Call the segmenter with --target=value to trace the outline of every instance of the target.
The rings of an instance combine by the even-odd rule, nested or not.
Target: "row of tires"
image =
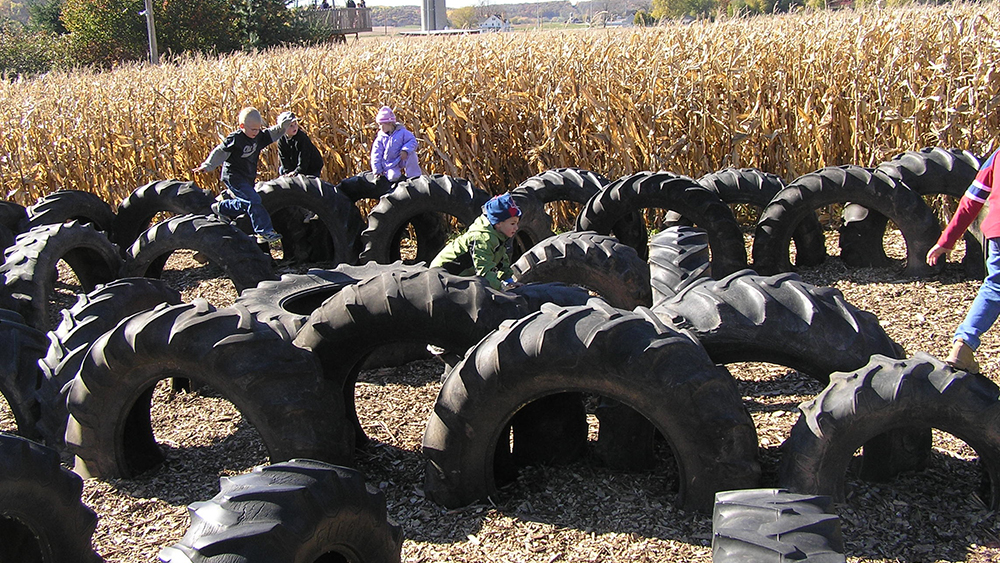
[[[219,495],[189,506],[191,525],[180,542],[160,550],[159,560],[164,563],[189,563],[219,559],[266,563],[341,560],[363,563],[398,563],[403,539],[403,530],[387,516],[384,495],[366,483],[359,471],[312,460],[297,459],[256,468],[250,473],[221,479]],[[4,561],[51,563],[98,563],[103,560],[92,548],[92,540],[98,516],[80,500],[82,485],[80,477],[61,467],[57,452],[21,437],[0,433],[0,538],[4,546]],[[833,512],[830,496],[793,494],[781,488],[719,492],[716,496],[713,519],[713,558],[716,563],[789,559],[832,562],[843,561],[844,545],[839,520]]]
[[[937,194],[960,197],[978,171],[978,159],[966,151],[930,148],[907,152],[872,169],[855,166],[829,167],[803,176],[787,185],[777,176],[752,169],[727,169],[695,180],[674,174],[642,172],[611,182],[597,174],[575,169],[551,170],[527,180],[511,191],[524,214],[515,243],[515,257],[554,233],[545,205],[565,201],[583,205],[576,220],[577,230],[612,234],[647,258],[647,230],[642,209],[657,208],[670,211],[666,222],[696,224],[707,232],[715,275],[723,276],[748,266],[742,232],[728,204],[747,204],[762,208],[753,237],[753,266],[760,274],[772,274],[792,270],[789,248],[794,239],[797,265],[816,265],[826,258],[825,238],[813,210],[836,202],[845,204],[841,237],[841,256],[848,265],[870,266],[888,264],[881,238],[890,219],[900,228],[907,245],[906,273],[916,276],[932,273],[922,258],[940,234],[940,222],[922,197]],[[362,174],[333,186],[313,177],[281,178],[258,185],[258,191],[284,241],[283,254],[288,260],[341,263],[392,262],[400,258],[399,242],[411,228],[417,243],[416,260],[429,262],[446,242],[450,228],[446,215],[466,225],[474,220],[489,195],[464,180],[437,175],[423,176],[401,183],[386,194],[371,177]],[[125,260],[117,263],[112,246],[92,242],[66,258],[83,281],[108,282],[106,270],[123,276],[157,274],[171,251],[196,245],[208,259],[222,263],[239,291],[273,276],[268,259],[253,251],[254,241],[203,217],[211,214],[212,195],[189,182],[161,181],[142,186],[119,204],[116,213],[93,193],[63,190],[44,197],[26,210],[10,202],[0,202],[0,247],[9,247],[16,233],[77,219],[106,234]],[[8,285],[17,285],[40,242],[34,242],[4,265]],[[965,263],[971,275],[982,277],[982,249],[975,237],[968,236]],[[355,204],[364,199],[378,199],[365,222]],[[160,212],[186,215],[149,227]],[[190,239],[212,238],[211,244],[198,244]],[[48,239],[52,233],[40,233],[35,238]],[[250,231],[245,217],[243,231]]]
[[[657,326],[656,317],[640,309],[632,313],[614,309],[600,301],[591,301],[587,306],[565,307],[543,306],[539,312],[504,326],[477,346],[449,375],[434,415],[428,425],[425,452],[428,456],[427,490],[432,499],[445,504],[457,505],[492,494],[498,482],[510,477],[510,470],[519,464],[546,461],[537,457],[541,451],[551,459],[553,443],[558,445],[559,461],[565,461],[570,452],[581,451],[578,440],[587,434],[580,432],[580,400],[564,393],[590,392],[597,393],[630,406],[638,406],[642,414],[661,408],[658,400],[643,402],[635,396],[643,393],[632,390],[638,382],[640,389],[646,389],[643,381],[621,381],[627,377],[634,380],[634,373],[655,373],[654,369],[643,369],[644,362],[651,361],[655,365],[663,365],[679,358],[679,365],[695,366],[693,378],[690,374],[678,375],[679,369],[673,367],[674,377],[680,377],[682,381],[669,382],[669,387],[682,396],[704,397],[715,408],[699,418],[669,419],[660,411],[642,418],[655,421],[653,427],[662,432],[669,427],[673,433],[664,433],[677,453],[694,451],[693,459],[681,457],[678,461],[680,472],[686,474],[678,500],[684,507],[705,509],[704,497],[709,497],[717,488],[706,489],[702,483],[715,481],[718,488],[727,485],[738,487],[746,486],[754,481],[753,455],[744,455],[756,450],[756,438],[748,439],[747,429],[753,437],[752,425],[742,408],[738,395],[728,377],[707,376],[696,366],[701,365],[710,373],[720,369],[704,357],[694,340],[671,331],[664,325]],[[833,387],[839,386],[848,392],[825,391],[821,396],[824,407],[815,411],[818,415],[815,420],[797,424],[807,436],[812,432],[814,437],[805,442],[816,442],[812,428],[822,427],[827,436],[831,434],[830,410],[837,414],[863,412],[854,401],[863,396],[870,412],[880,411],[871,407],[872,391],[883,391],[890,413],[895,415],[895,419],[884,417],[845,423],[846,430],[839,437],[841,444],[819,448],[822,452],[796,456],[796,464],[803,467],[806,477],[820,476],[825,487],[842,480],[851,452],[864,443],[866,448],[866,459],[878,459],[879,450],[870,451],[864,436],[874,437],[883,430],[918,421],[922,424],[943,425],[982,453],[984,442],[973,437],[978,433],[987,436],[997,433],[986,424],[976,425],[975,420],[988,421],[995,418],[996,389],[982,386],[983,381],[955,372],[929,358],[918,358],[909,362],[895,362],[886,358],[875,358],[865,374],[851,374],[856,383],[845,384],[835,375]],[[164,363],[165,367],[152,368],[149,361],[129,359],[124,356],[136,356],[139,350],[152,350],[150,337],[140,334],[151,330],[135,327],[121,329],[121,335],[129,334],[127,347],[117,347],[124,352],[109,355],[106,343],[114,337],[106,334],[95,341],[98,351],[88,350],[90,357],[115,366],[119,360],[127,360],[132,367],[118,366],[127,372],[160,370],[147,384],[170,374],[192,374],[191,369],[178,368],[177,359],[161,353],[155,355],[155,363]],[[393,295],[405,301],[407,296],[419,295],[419,291],[405,291],[403,278],[413,278],[415,287],[427,287],[426,278],[435,272],[417,270],[402,275],[395,271],[387,271],[374,278],[342,289],[337,295],[354,292],[355,296],[345,302],[361,306],[354,311],[373,309],[357,295],[372,295],[370,303],[376,303],[376,293],[381,293],[384,301]],[[541,374],[543,380],[551,380],[552,376],[544,371],[546,365],[552,370],[565,370],[570,358],[586,365],[595,376],[588,375],[579,381],[579,371],[557,373],[556,387],[543,388],[538,399],[528,402],[524,396],[524,384],[519,382],[530,378],[516,375],[528,372]],[[202,339],[195,334],[182,335],[183,327],[209,325],[207,317],[183,318],[165,314],[174,321],[162,324],[158,330],[173,335],[177,340],[176,349],[188,353],[195,352],[198,359],[206,359],[205,353],[199,353],[191,347],[190,341]],[[472,438],[497,434],[501,435],[494,444],[508,444],[510,433],[503,438],[503,432],[514,432],[514,447],[507,453],[498,448],[485,452],[469,453],[473,442],[482,444],[483,440]],[[636,434],[629,432],[615,432],[615,425],[635,423],[627,417],[606,416],[601,413],[602,432],[617,436]],[[672,361],[657,361],[653,358],[638,360],[627,357],[640,349],[643,357],[661,349],[682,353],[671,354]],[[246,337],[247,332],[229,329],[222,338],[203,343],[201,348],[218,347],[224,341]],[[494,401],[484,401],[483,396],[497,395],[496,388],[511,390],[501,396],[499,411],[494,407],[485,415],[476,415],[485,404],[494,405]],[[423,309],[441,311],[441,305],[457,300],[465,303],[478,301],[466,295],[446,297],[442,300],[428,300],[434,305]],[[721,479],[714,479],[715,475],[702,472],[702,467],[710,463],[713,467],[721,462],[726,469],[736,469],[735,474],[727,472]],[[667,409],[679,409],[682,413],[703,410],[706,404],[682,405],[675,396]],[[543,430],[553,428],[552,424],[538,424],[540,411],[549,419],[562,419],[554,435]],[[707,434],[726,443],[724,451],[699,435],[694,443],[691,434]],[[459,396],[472,390],[471,381],[479,381],[480,391],[470,401]],[[134,419],[143,412],[127,406],[128,416],[109,415],[111,419]],[[958,427],[950,414],[956,411],[969,412],[968,417]],[[155,310],[126,320],[126,324],[142,317],[140,326],[155,317]],[[267,325],[281,336],[285,328],[297,324],[285,322]],[[826,464],[834,469],[825,469],[819,461],[834,457],[831,452],[842,454],[837,463]],[[181,312],[191,310],[186,306],[159,306],[162,315],[172,308]],[[504,366],[504,370],[488,372],[467,366]],[[665,341],[652,343],[635,337],[647,334]],[[128,428],[118,433],[134,440],[137,433]],[[892,390],[907,389],[907,396],[902,398],[892,396]],[[460,421],[457,433],[448,427],[448,420]],[[947,401],[935,398],[943,393],[938,387],[952,394]],[[536,382],[530,381],[532,397],[539,394]],[[397,308],[393,311],[383,311],[382,315],[392,316],[407,307]],[[384,291],[394,283],[402,290],[395,293]],[[876,466],[899,464],[890,457]],[[527,403],[544,409],[522,408],[518,410],[517,405]],[[100,386],[87,379],[95,388],[113,386],[107,380]],[[471,437],[458,435],[468,433],[471,424],[477,430]],[[446,446],[435,448],[435,434]],[[700,285],[711,286],[720,283],[705,279]],[[447,340],[424,336],[428,340],[447,344]],[[90,295],[90,301],[103,302],[100,295]],[[628,374],[624,373],[623,364],[636,369]],[[504,416],[502,408],[508,408],[508,415],[516,410],[514,417]],[[566,380],[573,378],[575,387],[567,388]],[[370,286],[381,291],[363,291],[362,286]],[[485,294],[498,293],[484,287],[479,290]],[[710,419],[705,424],[714,431],[705,433],[704,417]],[[557,355],[554,359],[544,359],[546,352]],[[768,316],[759,310],[756,316],[762,319]],[[689,480],[696,477],[697,486],[689,485]],[[733,278],[755,276],[748,272]],[[253,314],[245,314],[248,322],[252,323]],[[210,366],[218,366],[223,362],[209,361]],[[502,380],[504,372],[516,374]],[[613,403],[605,410],[612,413],[615,409]],[[483,389],[492,383],[503,382],[497,386]],[[466,293],[446,289],[443,293]],[[511,359],[511,354],[516,359],[527,358],[519,363]],[[463,390],[459,393],[449,392],[448,388]],[[653,385],[656,390],[665,386],[661,383]],[[496,336],[503,332],[518,336]],[[729,421],[728,425],[719,426],[719,421]],[[757,282],[758,286],[778,285]],[[563,290],[563,294],[573,296],[573,292]],[[701,428],[700,432],[692,432],[690,428]],[[651,438],[653,433],[638,433]],[[803,459],[812,461],[812,465],[804,464]],[[728,286],[734,280],[722,280]],[[720,386],[729,393],[719,393]],[[720,396],[731,400],[719,402]],[[993,447],[986,442],[986,452]],[[575,299],[584,297],[577,291]],[[489,309],[481,305],[470,308]],[[275,350],[272,346],[267,348],[270,354]],[[447,274],[436,273],[439,279]],[[882,452],[891,456],[891,449]],[[207,332],[219,332],[217,327]],[[635,426],[625,426],[630,432]],[[493,458],[492,462],[487,459],[491,453]],[[346,309],[343,303],[337,309]],[[133,368],[141,363],[139,371]],[[876,382],[875,375],[883,379]],[[96,460],[102,456],[89,456]],[[261,431],[262,436],[272,435]],[[248,346],[244,351],[258,346]],[[865,375],[872,375],[867,382]],[[222,378],[209,380],[214,383]],[[695,497],[703,500],[694,502]]]

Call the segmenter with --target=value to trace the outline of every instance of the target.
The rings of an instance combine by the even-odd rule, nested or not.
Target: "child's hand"
[[[949,251],[949,249],[944,248],[936,244],[928,251],[925,259],[926,263],[931,266],[936,266],[939,260],[942,255],[946,255]]]

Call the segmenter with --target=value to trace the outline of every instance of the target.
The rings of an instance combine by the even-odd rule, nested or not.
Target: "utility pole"
[[[154,19],[152,5],[152,0],[145,0],[145,10],[139,14],[145,16],[149,43],[150,60],[151,64],[158,65],[159,63],[159,59]]]

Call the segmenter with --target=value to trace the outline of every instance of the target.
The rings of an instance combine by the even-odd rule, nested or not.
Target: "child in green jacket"
[[[510,258],[505,244],[517,232],[519,219],[521,212],[509,192],[489,200],[483,207],[483,214],[474,221],[467,231],[448,244],[431,262],[430,267],[441,267],[454,275],[469,276],[474,275],[482,277],[495,289],[502,290],[504,283],[511,284]]]

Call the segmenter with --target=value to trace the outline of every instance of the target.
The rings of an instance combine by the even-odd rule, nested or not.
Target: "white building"
[[[493,32],[505,32],[511,30],[511,25],[509,21],[503,19],[498,15],[494,14],[481,23],[479,24],[479,28],[484,31]]]

